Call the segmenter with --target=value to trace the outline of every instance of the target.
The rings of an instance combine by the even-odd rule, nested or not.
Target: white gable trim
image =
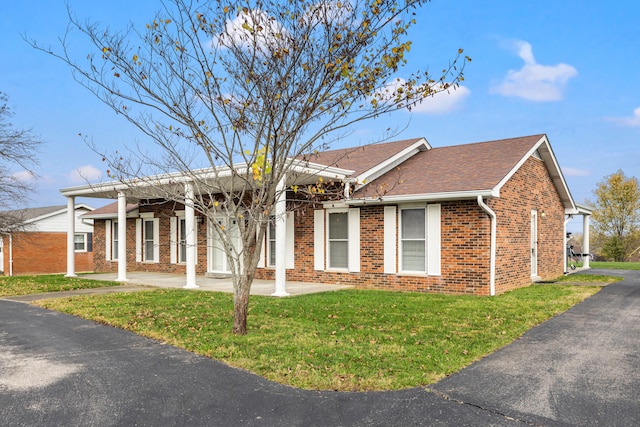
[[[367,183],[372,181],[393,169],[407,160],[419,152],[428,150],[432,147],[428,143],[425,138],[421,138],[421,139],[388,159],[378,164],[354,178],[358,184],[357,185],[358,189]]]

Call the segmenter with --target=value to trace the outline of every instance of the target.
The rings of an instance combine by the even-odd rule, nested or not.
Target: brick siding
[[[67,233],[45,232],[21,232],[13,234],[12,239],[13,275],[48,274],[67,273]],[[93,252],[75,252],[75,268],[77,272],[94,272]],[[9,239],[5,236],[1,236],[4,240],[4,275],[9,275],[10,267]]]

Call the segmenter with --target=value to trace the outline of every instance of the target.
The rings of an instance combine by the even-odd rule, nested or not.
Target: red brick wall
[[[488,204],[497,214],[498,229],[497,238],[496,293],[502,293],[531,283],[531,210],[538,210],[538,276],[543,280],[555,278],[562,275],[564,270],[563,259],[564,231],[564,208],[550,176],[543,162],[534,158],[529,158],[501,190],[500,198],[490,200]]]
[[[150,262],[136,262],[136,218],[127,218],[127,271],[134,271],[157,272],[184,274],[187,272],[184,264],[171,264],[170,253],[171,246],[170,241],[170,218],[175,216],[175,210],[183,210],[181,205],[176,206],[173,202],[157,203],[146,206],[141,206],[138,212],[143,213],[153,212],[155,218],[159,218],[159,230],[158,243],[160,247],[158,263]],[[112,236],[105,236],[106,228],[104,220],[94,220],[94,259],[96,271],[101,272],[117,272],[119,262],[106,259],[106,239]],[[207,270],[207,254],[206,221],[201,217],[196,217],[197,223],[198,261],[195,271],[199,274],[205,274]]]
[[[12,238],[13,275],[67,273],[67,234],[50,232],[22,232],[13,234]],[[76,252],[75,257],[75,268],[77,272],[87,272],[94,271],[93,252]],[[4,275],[9,275],[10,269],[10,257],[9,240],[8,236],[1,236],[4,240]]]
[[[442,257],[441,276],[424,276],[384,274],[384,206],[367,206],[360,208],[361,242],[361,273],[342,273],[318,271],[314,270],[313,244],[313,212],[308,211],[304,215],[296,217],[295,234],[295,269],[287,271],[287,280],[309,282],[351,284],[359,288],[428,292],[471,294],[488,294],[489,222],[475,201],[442,202],[441,207]],[[263,269],[258,272],[257,278],[273,279],[274,273],[273,269]]]

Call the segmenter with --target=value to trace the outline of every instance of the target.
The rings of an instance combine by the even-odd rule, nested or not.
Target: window
[[[179,217],[178,220],[178,262],[185,263],[187,258],[186,254],[187,250],[186,237],[186,221],[184,217]]]
[[[401,270],[415,272],[426,272],[426,214],[424,208],[401,209]]]
[[[87,251],[87,247],[86,243],[87,239],[87,235],[83,233],[76,233],[74,236],[74,250],[77,252],[85,252]]]
[[[136,219],[136,232],[135,230],[136,241],[135,246],[136,262],[153,263],[158,263],[160,258],[159,237],[159,218],[154,218],[153,213],[140,213],[140,218]]]
[[[114,221],[112,224],[112,243],[111,247],[112,251],[111,256],[111,260],[115,260],[114,261],[118,260],[118,222]]]
[[[270,217],[268,226],[267,237],[268,259],[268,266],[275,266],[276,262],[276,238],[275,221],[275,217]]]
[[[347,269],[349,265],[348,261],[349,247],[349,243],[348,212],[334,212],[328,214],[328,249],[329,253],[328,260],[328,268]]]
[[[144,261],[153,261],[153,248],[154,244],[153,235],[153,220],[144,220],[144,238],[143,236],[144,243]]]

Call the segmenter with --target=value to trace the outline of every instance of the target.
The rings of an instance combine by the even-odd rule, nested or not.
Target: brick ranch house
[[[2,212],[0,216],[15,225],[4,230],[0,229],[0,273],[7,276],[19,275],[63,273],[67,271],[68,225],[69,216],[66,206],[49,206],[51,207],[28,208]],[[82,221],[81,215],[91,212],[93,208],[85,204],[77,204],[72,210],[75,231],[72,235],[73,256],[76,267],[79,271],[94,271],[92,248],[92,240],[93,228],[91,221]]]
[[[586,231],[590,212],[574,203],[546,134],[439,148],[434,148],[422,138],[324,152],[313,155],[305,170],[316,179],[321,176],[343,182],[353,190],[350,196],[295,214],[288,212],[285,221],[277,221],[268,228],[256,278],[275,280],[275,295],[286,295],[286,281],[351,284],[361,288],[485,295],[495,295],[542,280],[555,278],[566,272],[566,225],[568,215],[583,215]],[[113,182],[60,190],[72,207],[76,196],[114,198],[119,200],[84,216],[94,220],[94,261],[97,272],[118,271],[118,280],[126,281],[126,271],[186,273],[186,288],[197,286],[196,274],[228,274],[224,254],[206,219],[197,215],[192,207],[156,200],[145,200],[123,183]],[[217,218],[220,223],[232,228],[235,219]],[[287,205],[283,196],[278,202],[282,213]],[[297,182],[287,180],[287,189]],[[74,275],[73,265],[67,274]]]

